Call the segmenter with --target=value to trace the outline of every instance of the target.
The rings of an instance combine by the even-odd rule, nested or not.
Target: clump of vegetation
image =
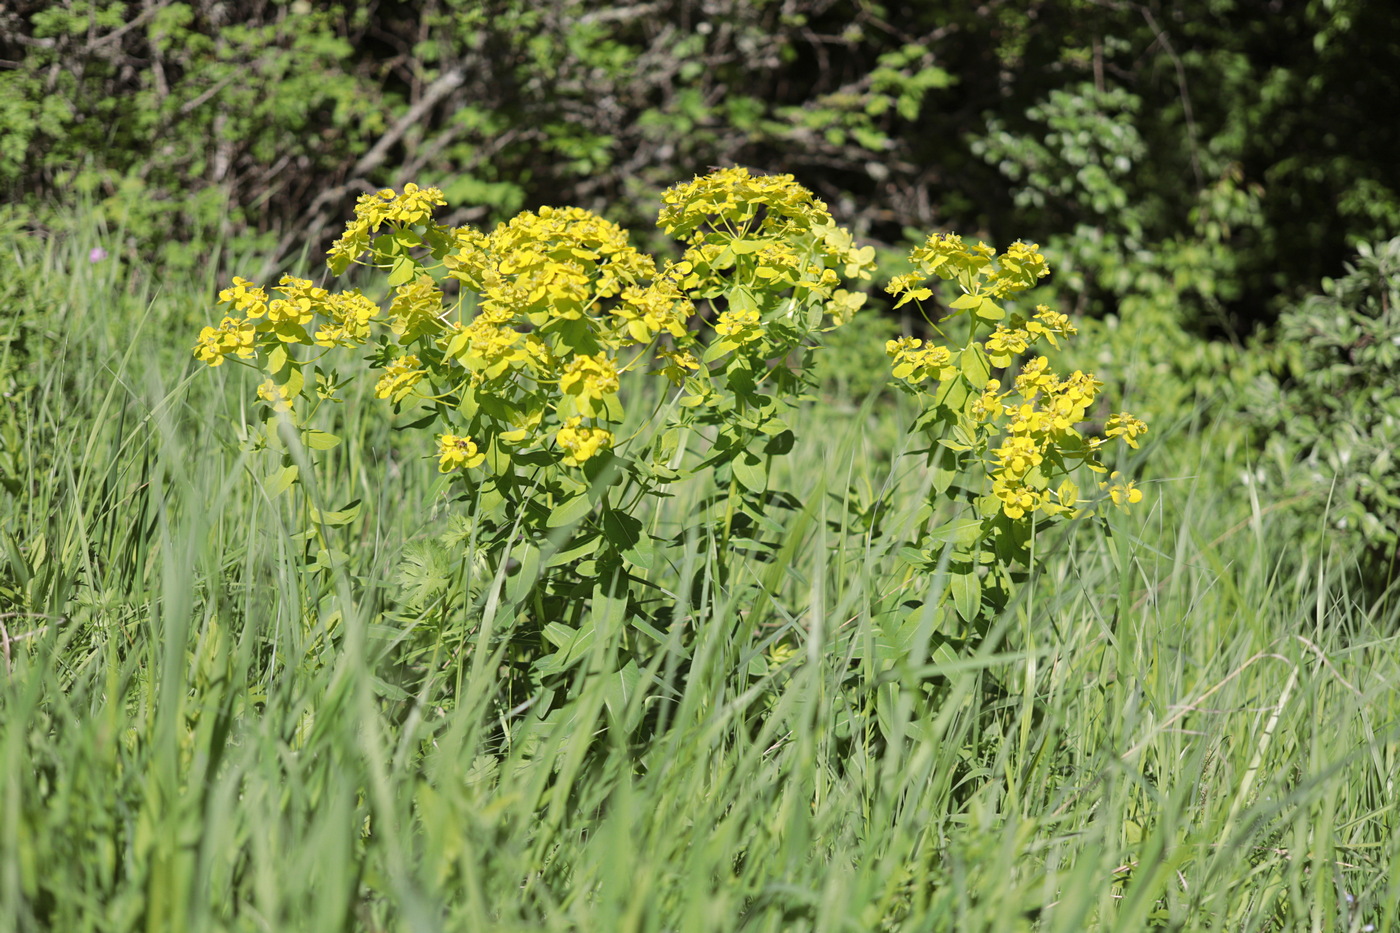
[[[1344,276],[1324,281],[1322,290],[1288,310],[1278,323],[1278,370],[1259,379],[1249,400],[1248,415],[1269,455],[1267,463],[1287,494],[1301,494],[1324,547],[1355,557],[1367,588],[1376,594],[1392,584],[1400,570],[1400,445],[1400,242],[1400,237],[1378,245],[1362,244]]]
[[[334,401],[347,381],[337,350],[368,348],[375,394],[434,433],[439,472],[449,474],[466,524],[436,556],[417,554],[419,565],[461,565],[464,576],[438,586],[443,608],[491,599],[513,626],[499,635],[515,667],[505,693],[510,706],[539,689],[554,691],[585,656],[575,646],[599,637],[586,605],[615,604],[606,639],[618,642],[617,674],[634,683],[663,639],[652,592],[664,547],[646,521],[678,485],[704,475],[719,487],[692,525],[675,533],[710,540],[714,585],[747,592],[752,584],[731,577],[734,550],[771,552],[762,532],[791,498],[772,484],[773,463],[795,446],[789,416],[811,387],[811,360],[825,334],[847,323],[867,299],[855,286],[869,277],[875,253],[834,223],[824,204],[788,175],[758,175],[733,167],[666,190],[657,225],[684,246],[679,260],[658,259],[635,248],[622,228],[577,207],[524,212],[489,233],[434,222],[443,193],[411,184],[366,195],[326,260],[336,276],[356,265],[385,278],[383,302],[357,288],[336,293],[287,275],[270,291],[238,277],[219,297],[232,313],[201,332],[195,355],[211,366],[247,361],[266,376],[257,392],[262,426],[252,445],[280,452],[273,492],[289,488],[301,475],[308,450],[329,450],[340,440],[315,426],[316,408]],[[913,428],[927,437],[935,476],[906,553],[912,574],[895,597],[936,586],[933,608],[947,614],[949,635],[971,640],[1004,611],[1031,561],[1033,530],[1092,513],[1104,501],[1126,508],[1143,494],[1116,474],[1086,496],[1071,477],[1080,466],[1105,474],[1101,451],[1116,436],[1134,448],[1147,426],[1126,412],[1109,416],[1102,438],[1080,433],[1102,384],[1081,370],[1061,378],[1032,347],[1057,346],[1076,332],[1068,317],[1041,305],[1028,320],[1002,306],[1050,273],[1035,245],[1016,242],[1004,252],[939,233],[909,254],[913,268],[886,288],[904,304],[931,298],[938,279],[956,286],[945,326],[967,314],[970,323],[948,344],[904,336],[886,342],[893,378],[922,408]],[[359,502],[316,511],[303,535],[315,541],[324,523],[353,521]],[[629,404],[652,406],[637,417],[618,390],[630,373],[662,385]]]

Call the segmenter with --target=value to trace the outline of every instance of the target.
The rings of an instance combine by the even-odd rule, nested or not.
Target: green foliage
[[[813,357],[826,333],[844,325],[866,301],[854,287],[870,275],[875,253],[833,222],[825,206],[791,178],[725,168],[663,192],[658,226],[685,246],[679,261],[656,259],[635,249],[622,229],[576,207],[525,212],[488,233],[434,222],[443,193],[414,185],[365,196],[327,258],[335,276],[357,264],[384,276],[387,298],[376,303],[359,288],[335,293],[287,275],[270,291],[238,277],[219,297],[232,314],[202,331],[194,355],[213,366],[246,361],[267,377],[258,390],[260,425],[249,447],[279,454],[269,490],[278,494],[304,481],[319,454],[340,444],[315,418],[358,375],[343,375],[333,351],[365,347],[378,378],[373,393],[436,434],[440,473],[451,474],[463,522],[438,543],[415,546],[400,573],[408,609],[448,620],[462,612],[500,618],[508,628],[461,633],[482,648],[504,653],[501,701],[508,709],[530,696],[549,704],[604,649],[627,694],[661,648],[689,650],[691,638],[668,642],[669,612],[656,611],[657,573],[668,543],[650,524],[662,501],[702,478],[717,486],[671,542],[703,540],[707,560],[688,584],[695,598],[709,589],[740,599],[765,601],[778,581],[734,577],[736,561],[757,556],[772,561],[788,547],[779,516],[799,503],[774,483],[774,464],[797,444],[789,419],[810,393]],[[1075,332],[1067,317],[1041,305],[1029,321],[1002,308],[1049,273],[1036,247],[1017,242],[1003,253],[938,233],[909,255],[912,271],[894,278],[886,289],[904,304],[930,298],[936,279],[957,289],[944,324],[965,314],[972,323],[944,346],[905,336],[885,343],[898,386],[921,402],[912,432],[924,435],[933,479],[903,555],[910,573],[872,612],[883,619],[940,613],[939,636],[974,647],[1006,609],[1031,568],[1036,526],[1091,515],[1103,501],[1126,507],[1144,496],[1131,482],[1100,483],[1105,492],[1082,495],[1070,476],[1080,465],[1104,474],[1103,439],[1079,433],[1101,384],[1081,371],[1060,379],[1041,355],[1025,361],[1007,392],[995,378],[1041,341],[1054,347]],[[332,510],[312,508],[298,539],[316,542],[316,566],[335,563],[324,529],[359,518],[360,499]],[[1123,412],[1108,417],[1103,432],[1135,446],[1146,425]],[[901,638],[870,656],[881,670],[911,662]],[[619,391],[628,375],[654,384],[628,402]],[[859,506],[853,517],[869,531],[876,522]]]
[[[316,417],[340,439],[288,495],[270,496],[262,457],[243,454],[235,437],[262,374],[235,364],[188,374],[190,311],[209,302],[211,285],[133,260],[88,262],[90,244],[25,235],[10,276],[51,305],[27,359],[19,496],[0,489],[0,560],[24,591],[0,593],[0,930],[354,931],[731,930],[1044,931],[1395,929],[1400,879],[1393,787],[1400,647],[1394,610],[1362,608],[1336,562],[1323,559],[1280,573],[1296,542],[1281,510],[1254,506],[1235,479],[1246,461],[1235,416],[1203,421],[1199,436],[1153,424],[1150,482],[1170,481],[1145,515],[1106,510],[1112,533],[1070,522],[1037,544],[1038,574],[974,646],[947,639],[936,597],[907,619],[873,612],[907,577],[899,557],[932,477],[907,426],[924,405],[917,394],[893,393],[861,411],[817,402],[791,408],[792,451],[775,459],[768,486],[788,494],[759,530],[772,547],[731,549],[723,584],[700,504],[728,488],[699,474],[648,505],[655,546],[645,619],[664,619],[646,665],[617,664],[623,644],[596,635],[616,623],[617,602],[588,605],[554,637],[582,656],[560,691],[497,705],[516,620],[495,609],[524,568],[490,574],[468,555],[471,529],[456,470],[444,484],[410,411],[387,418],[374,371],[327,347],[347,381]],[[661,380],[633,371],[618,394],[642,424]],[[323,541],[297,540],[315,505],[324,519]],[[484,582],[487,599],[463,606],[465,575]]]
[[[1066,286],[1111,310],[1143,293],[1173,306],[1191,329],[1239,334],[1271,319],[1284,299],[1338,266],[1350,242],[1386,235],[1400,219],[1400,179],[1383,151],[1397,143],[1392,127],[1379,128],[1356,94],[1352,76],[1395,49],[1395,31],[1375,4],[1318,2],[1294,5],[1281,17],[1257,18],[1235,3],[1198,3],[1167,15],[1141,4],[1063,3],[1016,65],[1017,92],[986,111],[986,130],[973,135],[970,148],[1008,183],[1014,212],[1002,221],[1073,233],[1049,239],[1049,248],[1066,258]],[[1365,141],[1341,153],[1330,141],[1341,138]],[[1394,92],[1370,87],[1365,94]]]
[[[1323,290],[1283,314],[1277,336],[1281,366],[1257,383],[1248,403],[1249,420],[1266,450],[1273,481],[1282,481],[1281,495],[1303,494],[1303,510],[1326,547],[1357,555],[1366,588],[1379,594],[1395,580],[1400,562],[1400,467],[1395,458],[1400,445],[1400,237],[1378,245],[1363,244],[1344,277],[1323,281]]]
[[[311,240],[319,251],[360,191],[426,178],[458,206],[451,222],[493,223],[539,203],[581,204],[632,227],[646,220],[656,191],[711,164],[746,163],[797,172],[861,234],[898,244],[909,230],[974,229],[1004,241],[1031,230],[1061,259],[1061,293],[1108,313],[1141,292],[1174,304],[1190,328],[1245,332],[1274,314],[1279,300],[1338,270],[1353,241],[1385,239],[1400,225],[1396,124],[1375,118],[1400,94],[1392,71],[1397,25],[1380,4],[1358,0],[1309,0],[1261,17],[1239,3],[1193,0],[1164,12],[1142,3],[987,4],[948,0],[905,8],[837,0],[797,10],[769,0],[738,0],[713,9],[676,0],[598,9],[594,3],[454,0],[377,4],[229,3],[64,3],[10,5],[0,16],[0,70],[0,188],[42,214],[47,197],[85,193],[145,248],[163,248],[194,264],[212,242],[271,243],[284,258]]]

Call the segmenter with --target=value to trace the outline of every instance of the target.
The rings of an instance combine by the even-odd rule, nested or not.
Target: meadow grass
[[[742,560],[732,572],[762,583],[760,601],[720,584],[693,515],[709,489],[694,483],[648,519],[669,541],[653,580],[672,635],[633,678],[615,675],[618,645],[600,637],[562,695],[500,702],[501,646],[516,620],[458,592],[413,599],[404,555],[461,519],[429,457],[431,441],[395,427],[382,402],[352,394],[333,418],[345,443],[326,458],[307,494],[323,509],[361,500],[360,517],[314,542],[299,538],[306,501],[267,493],[268,462],[237,443],[253,382],[233,366],[198,372],[188,349],[207,311],[210,282],[164,281],[155,270],[88,261],[85,243],[5,242],[15,322],[27,331],[3,350],[11,488],[0,492],[0,635],[0,930],[202,931],[1265,930],[1395,930],[1400,895],[1400,830],[1395,801],[1400,670],[1394,604],[1363,605],[1334,556],[1295,552],[1296,521],[1248,482],[1250,458],[1237,429],[1195,409],[1154,428],[1141,457],[1149,503],[1112,521],[1112,538],[1080,525],[1038,543],[1043,570],[978,645],[942,652],[926,625],[906,665],[882,667],[870,645],[887,636],[871,608],[908,583],[896,555],[925,479],[904,432],[910,413],[897,398],[827,399],[806,409],[777,480],[802,506],[781,512],[769,559]],[[585,607],[601,629],[626,625],[605,602]]]

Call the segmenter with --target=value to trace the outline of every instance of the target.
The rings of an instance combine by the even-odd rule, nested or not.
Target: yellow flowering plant
[[[433,432],[420,449],[458,492],[468,530],[452,539],[474,549],[453,592],[494,599],[511,617],[509,655],[520,685],[542,690],[584,659],[577,646],[600,637],[625,641],[618,673],[632,677],[646,661],[638,640],[666,641],[645,610],[655,543],[643,524],[640,504],[701,471],[712,471],[721,492],[709,498],[719,584],[733,555],[755,547],[773,509],[795,501],[770,487],[770,465],[794,445],[785,416],[808,389],[811,356],[825,333],[845,323],[862,306],[875,255],[834,222],[825,205],[788,175],[757,175],[736,167],[717,171],[664,191],[657,225],[680,243],[679,259],[660,259],[636,249],[620,227],[582,208],[545,208],[521,213],[488,232],[436,223],[442,193],[411,184],[364,195],[327,257],[333,278],[356,268],[383,288],[336,290],[288,275],[269,288],[238,278],[218,295],[222,319],[201,332],[193,353],[211,367],[230,361],[262,370],[257,396],[264,445],[283,453],[273,492],[298,482],[298,466],[282,434],[290,426],[312,452],[333,447],[338,439],[315,428],[315,411],[347,382],[334,363],[346,349],[368,354],[375,396]],[[1142,490],[1112,474],[1098,497],[1083,497],[1072,476],[1081,467],[1104,473],[1103,448],[1114,437],[1135,448],[1147,426],[1127,413],[1109,414],[1099,437],[1084,428],[1098,413],[1101,383],[1088,373],[1058,375],[1039,351],[1074,336],[1069,318],[1040,305],[1026,318],[1003,307],[1049,273],[1036,246],[1017,242],[1002,253],[940,233],[910,253],[914,270],[887,285],[900,304],[932,298],[936,278],[956,284],[949,316],[971,321],[962,342],[900,337],[887,343],[894,382],[919,400],[933,482],[913,543],[902,552],[916,574],[947,573],[949,582],[938,603],[975,625],[1006,605],[1035,524],[1085,515],[1105,502],[1126,508],[1142,500]],[[628,372],[664,388],[657,408],[629,435],[620,385]],[[316,512],[320,525],[354,518],[348,509]]]
[[[939,326],[961,316],[963,340],[940,345],[905,336],[887,342],[895,384],[918,399],[921,410],[913,428],[929,437],[930,495],[918,518],[918,539],[903,551],[905,559],[918,571],[947,574],[947,600],[965,623],[982,623],[1006,606],[1019,570],[1031,562],[1028,549],[1034,527],[1094,514],[1104,502],[1123,508],[1142,501],[1142,491],[1113,472],[1100,495],[1085,496],[1075,479],[1081,468],[1103,474],[1105,446],[1115,438],[1135,449],[1148,426],[1125,411],[1104,417],[1102,436],[1087,433],[1087,422],[1099,419],[1101,381],[1082,371],[1058,375],[1039,351],[1044,344],[1055,350],[1077,332],[1067,316],[1038,304],[1029,317],[1007,311],[1006,304],[1050,273],[1048,264],[1036,245],[1016,242],[999,255],[986,244],[967,245],[957,234],[935,234],[909,253],[913,271],[893,279],[886,288],[900,306],[933,298],[934,278],[951,282],[957,292]]]
[[[866,296],[843,286],[868,278],[874,250],[856,247],[822,204],[790,176],[758,176],[731,168],[677,186],[664,193],[659,225],[684,245],[680,260],[658,259],[633,247],[625,230],[581,208],[547,208],[523,212],[489,232],[436,223],[442,192],[413,184],[364,195],[327,257],[332,277],[357,268],[385,285],[380,299],[360,289],[337,291],[287,275],[269,289],[237,277],[219,296],[223,320],[201,332],[194,355],[212,367],[231,360],[261,368],[266,378],[258,393],[265,445],[284,452],[274,490],[296,483],[299,470],[278,429],[290,424],[312,450],[330,448],[338,439],[312,427],[315,408],[343,384],[334,362],[343,349],[367,350],[375,380],[373,395],[433,426],[436,444],[423,446],[469,504],[472,539],[488,579],[513,567],[503,598],[529,622],[514,637],[535,639],[535,649],[523,651],[532,680],[561,672],[579,660],[563,647],[579,635],[581,595],[599,603],[621,600],[635,624],[645,627],[633,593],[653,561],[653,542],[635,513],[637,501],[701,470],[714,469],[731,488],[722,519],[726,538],[736,510],[761,511],[770,459],[791,447],[792,436],[781,416],[803,388],[806,358],[822,332],[849,320]],[[671,398],[636,437],[624,436],[620,380],[629,371],[661,380]]]

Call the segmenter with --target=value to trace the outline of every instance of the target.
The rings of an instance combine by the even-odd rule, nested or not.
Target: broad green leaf
[[[983,521],[979,519],[964,519],[952,520],[934,528],[927,534],[927,541],[949,543],[959,547],[966,547],[974,543],[981,535],[983,528]]]
[[[951,570],[950,591],[954,607],[962,619],[967,622],[973,622],[980,613],[981,583],[975,567],[970,565],[957,565],[959,569]]]
[[[729,241],[728,246],[733,253],[737,255],[745,255],[755,253],[760,251],[770,244],[769,240],[736,238]]]
[[[1000,321],[1005,315],[1005,311],[990,298],[983,298],[976,308],[975,312],[976,316],[989,321]]]
[[[269,496],[275,497],[286,491],[297,479],[299,472],[299,467],[293,464],[283,466],[270,477],[265,487]]]
[[[275,376],[282,371],[288,361],[288,356],[286,345],[279,342],[268,354],[267,365],[266,370],[270,375]]]
[[[622,668],[609,676],[604,695],[604,701],[612,717],[627,731],[633,724],[624,718],[630,704],[638,689],[642,676],[635,660],[629,660]]]
[[[303,442],[307,447],[317,450],[329,450],[339,445],[342,441],[338,436],[322,431],[309,429],[303,432]]]
[[[310,512],[312,520],[322,525],[340,525],[347,524],[357,519],[361,511],[361,500],[357,499],[338,510],[330,511],[322,511],[311,507]]]
[[[572,546],[567,549],[552,554],[546,562],[547,567],[571,565],[596,551],[602,539],[598,533],[589,531],[581,540],[577,537],[570,542]]]
[[[581,494],[567,500],[555,508],[551,513],[546,523],[548,528],[570,527],[583,520],[589,513],[594,504],[586,494]]]
[[[300,395],[305,381],[304,375],[299,367],[295,366],[289,370],[286,382],[282,384],[280,388],[288,399],[294,399]]]
[[[732,462],[733,473],[737,481],[748,490],[755,493],[762,493],[767,488],[767,467],[766,460],[751,453],[745,452]]]
[[[980,345],[974,344],[961,350],[959,361],[959,365],[962,372],[970,384],[980,392],[986,385],[990,378],[991,369],[985,354]]]
[[[510,559],[515,562],[513,569],[508,570],[505,585],[505,594],[508,601],[512,604],[518,605],[527,599],[539,578],[541,556],[539,548],[532,544],[526,543],[513,546],[510,551]]]
[[[397,287],[412,281],[418,269],[418,265],[411,257],[401,256],[394,260],[392,267],[387,279],[387,284],[391,287]]]

